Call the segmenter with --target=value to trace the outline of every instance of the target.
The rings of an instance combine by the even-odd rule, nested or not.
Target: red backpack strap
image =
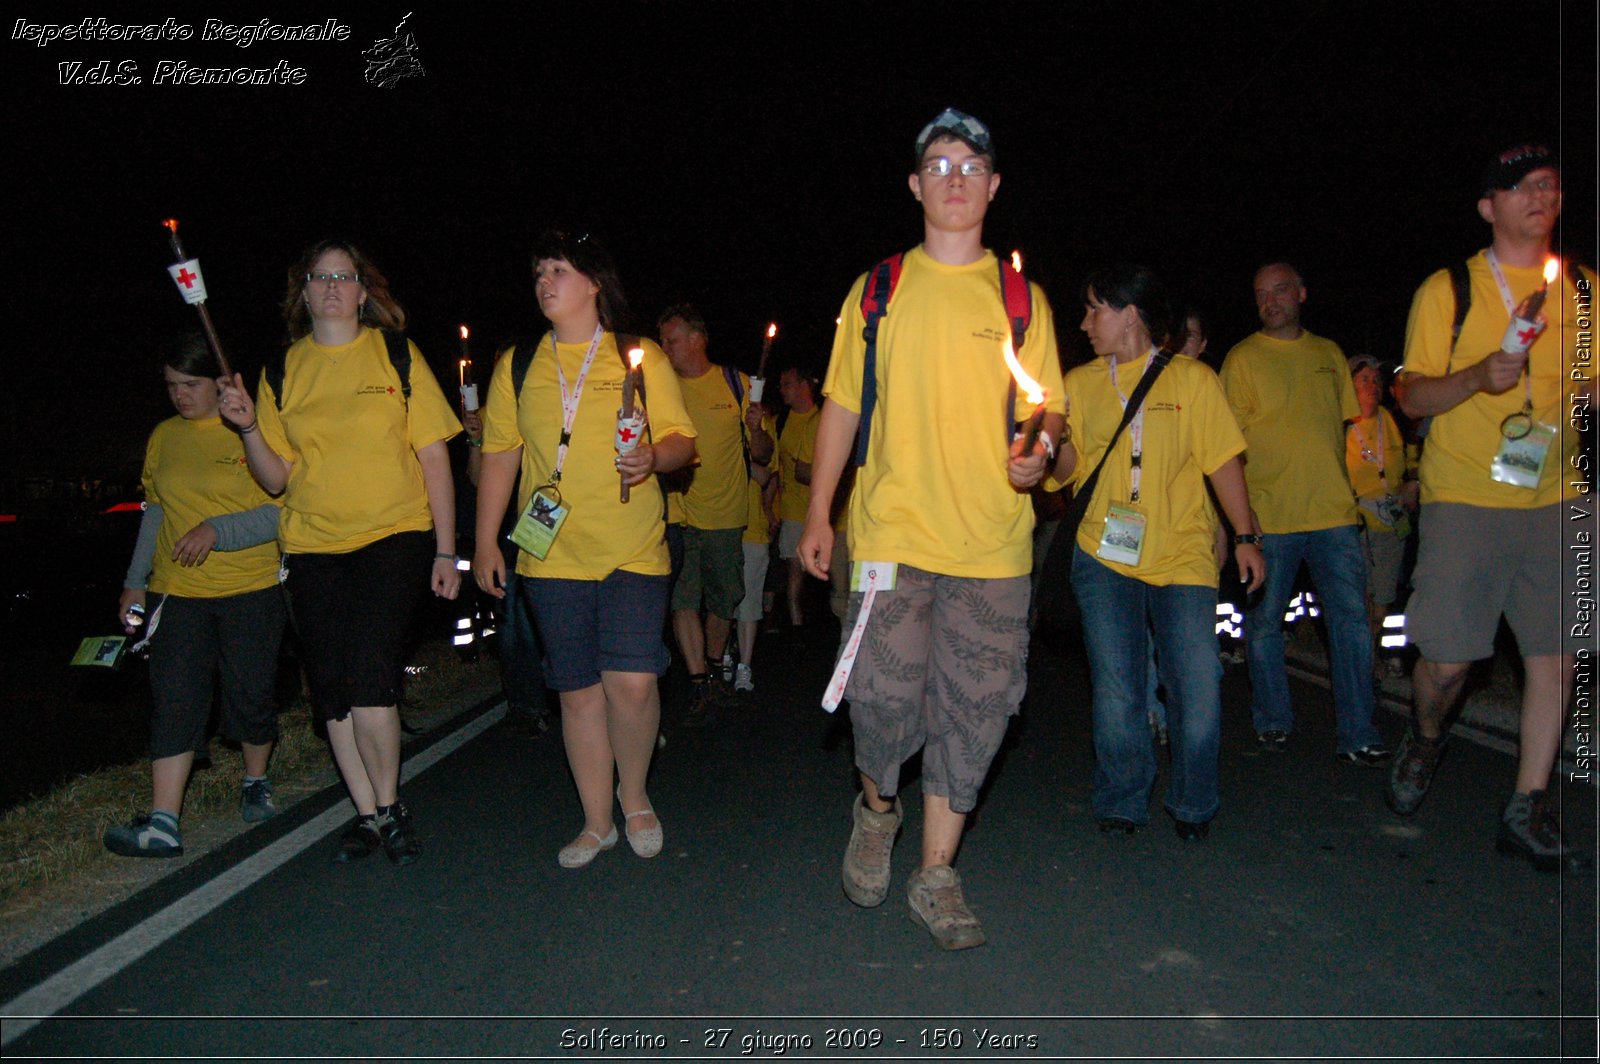
[[[861,298],[861,309],[864,320],[863,337],[865,344],[859,425],[854,463],[858,466],[865,464],[872,416],[876,401],[876,343],[879,326],[885,315],[902,270],[904,253],[897,253],[875,265],[868,274]]]

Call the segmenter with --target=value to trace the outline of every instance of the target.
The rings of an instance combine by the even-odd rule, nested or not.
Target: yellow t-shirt
[[[1375,499],[1399,493],[1407,466],[1407,453],[1399,428],[1391,414],[1380,405],[1374,419],[1360,418],[1347,427],[1346,465],[1352,489],[1358,499]],[[1357,511],[1364,526],[1392,531],[1392,527],[1380,520],[1374,512],[1362,505]]]
[[[1586,320],[1580,330],[1574,277],[1564,276],[1553,286],[1543,307],[1550,324],[1529,351],[1534,419],[1560,427],[1560,455],[1552,448],[1537,489],[1531,490],[1490,480],[1490,465],[1501,443],[1500,422],[1523,408],[1529,376],[1499,396],[1478,392],[1454,408],[1433,418],[1423,450],[1420,471],[1423,503],[1449,502],[1508,509],[1544,507],[1560,501],[1578,453],[1579,433],[1574,426],[1569,396],[1594,378],[1594,362],[1578,360],[1580,334],[1590,338],[1583,350],[1592,352],[1592,325]],[[1416,292],[1407,325],[1404,370],[1436,378],[1472,366],[1498,350],[1510,320],[1483,250],[1467,262],[1473,300],[1452,357],[1450,337],[1456,305],[1447,269],[1430,276]],[[1542,284],[1541,269],[1501,266],[1515,303]],[[1594,273],[1583,268],[1592,298]]]
[[[613,333],[605,333],[579,400],[569,449],[563,467],[559,493],[570,514],[543,561],[519,551],[516,571],[523,576],[600,581],[619,569],[646,575],[666,575],[671,569],[665,538],[662,493],[654,477],[632,488],[628,504],[620,502],[620,479],[615,464],[615,435],[625,371]],[[550,335],[545,336],[531,362],[519,399],[512,384],[512,356],[501,357],[492,375],[485,415],[484,451],[494,453],[522,448],[517,508],[520,514],[535,490],[549,483],[555,467],[563,419],[561,391]],[[696,432],[683,405],[677,377],[658,345],[644,338],[642,370],[651,438],[658,441],[671,433],[693,438]],[[568,388],[575,387],[590,342],[556,345]]]
[[[212,550],[200,566],[184,567],[172,559],[173,548],[182,536],[207,518],[250,510],[272,501],[252,477],[245,462],[240,436],[217,418],[190,420],[175,415],[157,425],[148,442],[142,477],[146,500],[163,508],[163,521],[158,533],[149,586],[151,591],[196,598],[220,598],[264,589],[276,585],[280,554],[275,543],[269,542],[238,551]]]
[[[763,486],[759,484],[753,479],[747,478],[746,497],[746,524],[742,541],[755,544],[769,544],[771,539],[766,511],[762,505]],[[770,436],[776,436],[775,420],[769,413],[762,417],[762,428]]]
[[[400,532],[430,530],[433,524],[417,450],[460,433],[461,426],[420,351],[411,342],[410,397],[407,401],[381,331],[367,327],[349,344],[325,347],[306,335],[287,350],[281,410],[263,373],[256,404],[263,441],[291,464],[280,526],[280,543],[285,553],[347,553]]]
[[[777,447],[778,468],[781,482],[779,517],[784,520],[805,521],[810,499],[810,486],[797,480],[796,463],[810,464],[813,460],[815,443],[820,415],[820,404],[805,413],[790,411]]]
[[[713,365],[709,371],[694,379],[678,378],[684,404],[697,433],[696,446],[698,461],[682,501],[685,524],[700,529],[737,529],[747,518],[747,480],[742,419],[748,407],[748,377],[739,373],[742,399],[736,400],[721,366]]]
[[[988,251],[975,263],[955,267],[935,261],[919,246],[904,256],[902,273],[878,331],[876,361],[877,398],[870,428],[870,446],[849,505],[849,547],[852,558],[902,563],[943,575],[980,578],[1016,577],[1031,572],[1033,514],[1028,493],[1015,491],[1006,477],[1010,442],[1007,397],[1012,378],[1001,353],[1011,331],[1001,293],[997,259]],[[844,302],[824,391],[830,400],[851,411],[860,412],[865,345],[860,301],[867,275],[861,275]],[[1062,413],[1062,383],[1051,309],[1040,288],[1032,285],[1032,322],[1018,359],[1025,371],[1047,390],[1047,409]],[[1027,399],[1019,395],[1014,413],[1021,420],[1033,413]]]
[[[1237,344],[1227,355],[1221,371],[1221,382],[1246,442],[1246,479],[1250,500],[1265,533],[1308,532],[1356,523],[1356,508],[1345,468],[1345,422],[1360,415],[1346,358],[1336,343],[1307,332],[1289,342],[1256,333]]]
[[[1151,387],[1143,405],[1140,500],[1136,507],[1147,519],[1139,566],[1098,559],[1117,573],[1157,586],[1180,584],[1217,586],[1218,568],[1214,552],[1215,516],[1204,479],[1244,450],[1245,442],[1214,372],[1196,359],[1174,358]],[[1073,369],[1064,379],[1069,405],[1068,424],[1078,457],[1072,478],[1073,487],[1081,485],[1095,468],[1123,415],[1121,400],[1110,375],[1108,358],[1100,358]],[[1131,496],[1133,425],[1123,432],[1102,470],[1077,535],[1077,544],[1090,556],[1096,556],[1110,503],[1128,504]],[[1130,396],[1148,362],[1148,355],[1116,367],[1122,393]]]

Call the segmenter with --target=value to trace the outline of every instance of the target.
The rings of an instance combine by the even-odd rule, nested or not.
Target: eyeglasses
[[[962,176],[972,178],[987,176],[992,171],[988,161],[980,157],[970,157],[957,164],[947,157],[939,156],[924,160],[920,168],[923,173],[935,177],[946,177],[958,169]]]
[[[1536,192],[1541,193],[1560,190],[1560,181],[1556,178],[1548,175],[1534,180],[1524,179],[1520,182],[1510,187],[1509,191],[1518,191],[1531,194]]]
[[[305,278],[307,284],[318,283],[328,285],[343,283],[361,284],[361,279],[358,273],[333,272],[331,273],[308,273]]]

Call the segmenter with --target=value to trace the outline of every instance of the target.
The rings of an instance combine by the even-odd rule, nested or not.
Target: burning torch
[[[635,395],[637,390],[640,367],[644,353],[641,347],[633,347],[628,352],[629,368],[624,380],[622,402],[615,444],[619,455],[629,453],[637,447],[642,433],[642,418],[636,417],[635,408]],[[630,487],[624,480],[620,490],[620,502],[627,503],[630,499]]]
[[[233,374],[206,305],[207,295],[198,260],[189,258],[184,249],[178,235],[179,221],[174,218],[167,218],[161,223],[170,231],[170,242],[177,259],[175,263],[168,267],[168,271],[186,302],[196,308],[209,345],[217,359],[223,375],[231,378]]]
[[[1015,379],[1020,390],[1035,407],[1024,428],[1022,455],[1031,455],[1040,434],[1046,410],[1047,392],[1025,371],[1016,357],[1009,336],[1003,346],[1004,361]]]

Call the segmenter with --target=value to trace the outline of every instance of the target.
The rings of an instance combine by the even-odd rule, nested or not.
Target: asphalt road
[[[1463,742],[1453,746],[1422,812],[1403,822],[1383,806],[1380,772],[1334,761],[1330,697],[1320,685],[1295,681],[1299,729],[1286,755],[1255,750],[1242,674],[1224,680],[1223,808],[1204,844],[1181,843],[1160,811],[1159,782],[1150,827],[1130,838],[1100,836],[1089,814],[1088,677],[1079,661],[1035,644],[1027,705],[1014,725],[958,859],[968,898],[990,935],[985,948],[942,954],[907,916],[901,887],[877,910],[856,909],[838,887],[853,791],[848,723],[817,708],[831,648],[763,636],[756,665],[759,690],[703,733],[670,729],[650,784],[668,839],[661,857],[644,862],[622,844],[580,872],[559,869],[554,854],[581,826],[558,737],[522,738],[483,706],[440,731],[483,730],[457,748],[407,749],[413,765],[438,757],[405,787],[427,849],[422,861],[398,869],[379,856],[349,867],[328,860],[346,813],[339,793],[306,803],[0,973],[7,1059],[121,1055],[602,1058],[923,1058],[1519,1057],[1595,1056],[1596,881],[1547,876],[1493,851],[1497,816],[1514,777],[1510,757]],[[1569,836],[1594,845],[1595,791],[1570,787],[1566,805]],[[895,870],[901,884],[917,856],[921,803],[912,785]],[[107,960],[97,947],[133,943],[156,944],[131,962]],[[47,998],[60,1010],[35,1024],[20,1006]]]

